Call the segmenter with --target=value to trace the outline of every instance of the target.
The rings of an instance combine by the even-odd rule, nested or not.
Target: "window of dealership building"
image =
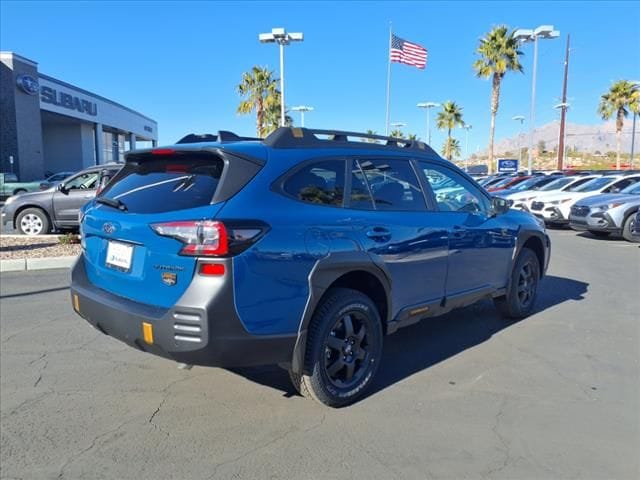
[[[39,73],[37,63],[12,52],[0,52],[0,171],[17,173],[21,181],[43,179],[46,173],[65,171],[76,171],[94,165],[123,161],[125,152],[132,149],[157,146],[157,122],[142,114],[113,101],[49,76]]]

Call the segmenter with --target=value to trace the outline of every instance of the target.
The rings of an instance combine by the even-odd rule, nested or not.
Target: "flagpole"
[[[386,102],[386,114],[385,135],[389,136],[390,112],[390,90],[391,68],[391,58],[390,54],[392,45],[392,22],[390,22],[389,44],[389,48],[387,53],[388,61],[387,83]]]

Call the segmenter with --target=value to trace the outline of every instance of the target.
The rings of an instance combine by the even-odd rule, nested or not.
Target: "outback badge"
[[[169,272],[162,272],[161,276],[163,283],[169,286],[174,286],[177,282],[177,274]]]

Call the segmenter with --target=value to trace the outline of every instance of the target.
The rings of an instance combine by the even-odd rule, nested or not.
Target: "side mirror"
[[[65,187],[64,183],[61,183],[57,185],[56,189],[62,193],[62,194],[67,195],[69,194],[69,190]]]
[[[492,197],[492,208],[494,215],[498,215],[506,213],[510,209],[511,203],[509,200],[499,197]]]

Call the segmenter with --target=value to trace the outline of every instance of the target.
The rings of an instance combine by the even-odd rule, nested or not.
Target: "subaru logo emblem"
[[[29,95],[37,95],[40,91],[40,87],[37,79],[31,76],[27,75],[19,75],[16,80],[17,81],[17,85],[21,90]]]
[[[108,234],[112,234],[116,229],[116,227],[111,223],[105,223],[103,226],[103,231]]]

